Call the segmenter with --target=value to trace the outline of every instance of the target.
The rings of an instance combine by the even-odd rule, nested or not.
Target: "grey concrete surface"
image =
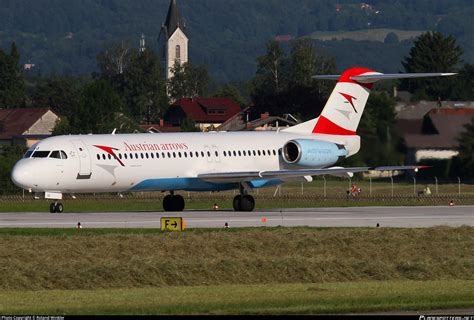
[[[319,227],[374,227],[378,224],[382,227],[429,227],[442,225],[455,227],[463,225],[474,226],[474,206],[439,206],[431,207],[426,206],[422,207],[373,207],[329,208],[287,209],[277,210],[257,210],[253,212],[215,211],[187,211],[179,213],[149,212],[121,212],[99,213],[64,213],[60,214],[40,213],[0,213],[0,228],[17,228],[21,227],[42,228],[74,228],[79,221],[84,228],[160,228],[160,217],[184,217],[187,228],[216,228],[223,227],[226,221],[231,228],[242,227],[304,226]]]

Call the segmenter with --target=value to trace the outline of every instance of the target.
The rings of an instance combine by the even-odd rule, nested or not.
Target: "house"
[[[0,109],[0,145],[23,145],[27,147],[30,147],[37,142],[42,139],[49,137],[54,129],[59,118],[57,115],[48,108],[16,108],[14,109]]]
[[[164,117],[166,122],[178,127],[183,123],[186,118],[193,120],[201,131],[213,130],[232,117],[241,111],[240,105],[228,98],[201,98],[183,98],[179,99],[169,108]]]
[[[404,140],[407,150],[406,160],[407,164],[414,164],[426,159],[445,160],[455,157],[458,153],[457,149],[459,145],[458,137],[464,129],[464,126],[469,123],[474,115],[474,106],[470,103],[443,102],[440,108],[438,102],[429,103],[423,102],[419,107],[413,106],[407,108],[402,112],[398,114],[395,127],[397,131]]]

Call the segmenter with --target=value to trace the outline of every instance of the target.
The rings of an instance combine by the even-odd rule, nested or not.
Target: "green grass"
[[[269,314],[331,313],[470,308],[474,307],[474,227],[443,227],[416,229],[367,228],[280,228],[191,229],[181,233],[169,233],[153,229],[0,229],[0,314]]]
[[[195,229],[180,233],[164,233],[158,230],[104,230],[74,229],[32,230],[10,229],[0,231],[0,290],[87,289],[100,289],[181,286],[287,283],[310,283],[386,280],[474,280],[474,227],[451,228],[445,227],[414,229],[368,228],[281,228],[261,228],[205,230]]]
[[[91,290],[9,291],[0,291],[0,313],[5,314],[301,314],[371,312],[377,311],[450,309],[455,308],[469,308],[474,306],[474,281],[389,281],[385,282],[311,283],[248,285],[226,285],[125,289]]]

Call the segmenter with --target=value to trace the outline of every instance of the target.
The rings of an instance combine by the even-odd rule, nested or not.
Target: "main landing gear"
[[[242,184],[240,184],[239,188],[240,194],[233,198],[233,207],[235,211],[245,211],[250,212],[254,210],[255,206],[255,201],[253,197],[247,193],[246,189],[244,188]]]
[[[163,202],[163,207],[164,211],[170,211],[174,212],[179,211],[183,211],[185,207],[185,202],[184,198],[180,195],[174,195],[174,192],[171,192],[171,194],[164,197]]]
[[[50,204],[50,213],[62,213],[64,209],[63,204],[59,202],[54,202]]]

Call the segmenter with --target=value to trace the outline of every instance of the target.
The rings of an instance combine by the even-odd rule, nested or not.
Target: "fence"
[[[312,182],[293,182],[274,187],[251,190],[256,199],[278,199],[282,200],[293,199],[299,199],[303,201],[312,200],[329,200],[344,199],[353,201],[374,200],[426,198],[443,200],[454,197],[461,199],[467,199],[474,198],[474,181],[463,181],[460,177],[449,180],[440,180],[435,177],[433,179],[419,181],[415,178],[408,180],[396,180],[392,178],[374,179],[350,179],[318,177]],[[115,193],[76,195],[77,198],[98,199],[104,200],[121,198],[126,199],[155,200],[163,198],[164,193],[158,192],[128,193],[119,194]],[[31,194],[14,186],[8,181],[0,181],[0,200],[8,201],[16,199],[32,199]],[[224,200],[232,199],[238,192],[237,190],[222,192],[179,192],[189,200],[207,200],[211,199]],[[355,198],[347,193],[355,183],[361,191]]]

